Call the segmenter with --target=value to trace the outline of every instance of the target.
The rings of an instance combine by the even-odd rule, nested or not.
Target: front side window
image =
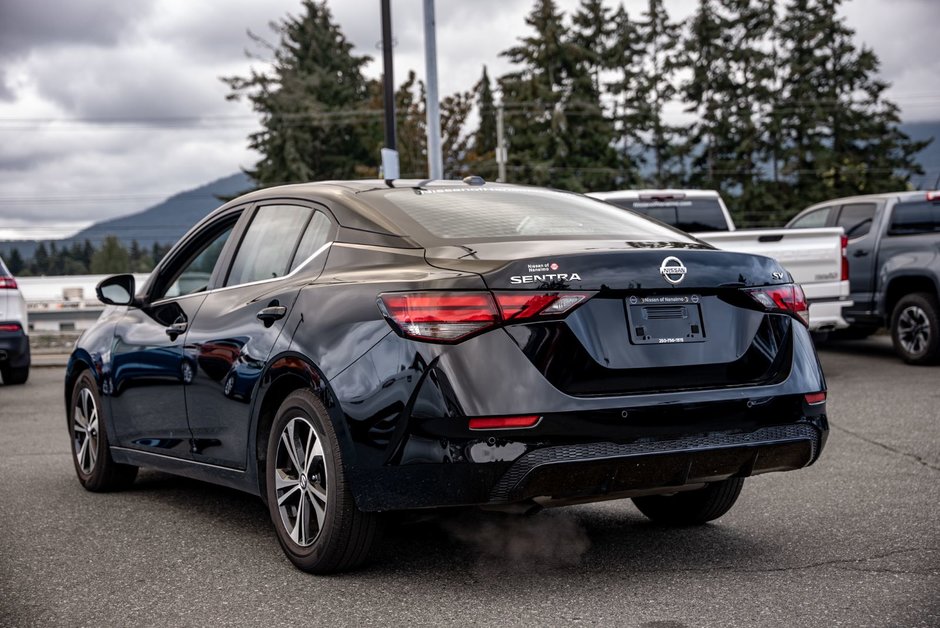
[[[791,228],[809,228],[824,227],[832,209],[831,207],[826,207],[808,213],[792,222],[788,227]]]
[[[313,210],[307,207],[288,205],[270,205],[260,207],[254,215],[236,254],[225,285],[229,286],[282,277],[287,273],[299,239],[312,214]]]
[[[156,298],[170,298],[192,294],[206,290],[214,269],[224,247],[234,227],[234,221],[229,221],[228,227],[224,227],[221,232],[202,243],[202,248],[196,247],[195,255],[172,275],[173,279],[163,295],[156,295]]]
[[[837,225],[843,227],[846,236],[852,239],[866,235],[870,231],[876,207],[875,203],[857,203],[843,206],[838,218]]]

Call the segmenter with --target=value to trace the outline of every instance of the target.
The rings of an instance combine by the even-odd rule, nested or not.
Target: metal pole
[[[396,150],[395,100],[395,92],[393,74],[392,39],[390,4],[390,0],[381,0],[382,38],[383,59],[384,67],[383,75],[385,120],[385,147],[392,150]]]
[[[504,125],[504,110],[501,102],[497,108],[497,136],[496,159],[498,166],[498,182],[506,182],[506,163],[508,159],[508,153],[505,146]]]
[[[424,0],[424,22],[426,75],[427,89],[426,93],[428,174],[430,179],[441,179],[443,175],[441,140],[440,110],[438,92],[438,79],[436,55],[435,14],[434,0]]]

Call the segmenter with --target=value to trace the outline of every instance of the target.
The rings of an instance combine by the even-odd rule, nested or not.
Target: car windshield
[[[555,191],[508,187],[442,187],[438,188],[383,191],[386,200],[401,211],[407,219],[434,238],[468,240],[570,237],[623,239],[630,240],[685,240],[678,232],[647,220],[637,215],[622,211],[606,203],[575,194]],[[403,225],[414,236],[413,225]]]

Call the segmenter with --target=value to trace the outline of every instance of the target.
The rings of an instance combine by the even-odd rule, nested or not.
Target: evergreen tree
[[[473,89],[473,96],[475,100],[475,105],[479,118],[479,123],[472,137],[466,159],[469,172],[481,176],[487,180],[496,180],[499,172],[495,158],[495,152],[497,145],[497,109],[491,81],[484,65],[482,76]]]
[[[90,269],[93,274],[107,274],[126,273],[131,271],[130,258],[127,251],[121,244],[118,238],[113,235],[108,235],[102,244],[101,248],[96,251],[93,256]]]
[[[10,252],[7,264],[10,271],[14,276],[19,275],[23,272],[25,266],[24,261],[20,252],[17,247],[13,247]]]
[[[441,121],[441,136],[443,171],[444,178],[461,178],[470,173],[469,160],[469,153],[472,136],[466,132],[466,125],[467,119],[473,107],[473,92],[458,92],[444,98],[440,103]]]
[[[500,53],[520,68],[500,78],[499,82],[505,114],[504,125],[508,147],[507,175],[510,180],[538,185],[553,185],[557,187],[555,172],[564,165],[559,158],[561,153],[556,114],[561,104],[567,74],[575,63],[566,44],[567,35],[563,22],[563,16],[553,0],[538,0],[525,21],[535,34],[520,39],[520,44]]]
[[[670,20],[662,0],[649,0],[648,8],[638,25],[638,40],[642,47],[642,70],[637,77],[637,93],[646,97],[637,99],[636,129],[639,133],[639,138],[649,153],[651,170],[650,183],[657,187],[681,184],[684,170],[682,145],[681,138],[684,130],[668,123],[665,116],[665,108],[676,97],[675,72],[679,65],[680,25]]]
[[[32,274],[39,275],[43,275],[48,274],[49,266],[49,254],[44,242],[40,242],[33,255],[33,260],[31,266]]]
[[[579,7],[572,17],[573,27],[573,43],[580,48],[584,64],[593,81],[593,89],[597,94],[601,94],[600,72],[611,66],[611,55],[612,39],[617,28],[617,24],[611,17],[611,9],[607,8],[601,0],[581,0]]]
[[[643,143],[640,133],[640,104],[647,96],[640,91],[640,76],[643,72],[642,63],[643,50],[640,44],[638,34],[638,26],[630,17],[624,6],[620,4],[612,18],[613,27],[612,42],[608,52],[608,66],[615,79],[605,84],[613,102],[612,118],[614,123],[615,143],[618,153],[618,183],[620,187],[630,187],[640,185],[642,181],[637,164],[642,163]]]
[[[228,99],[247,98],[261,117],[262,130],[249,136],[249,145],[263,157],[248,174],[261,185],[322,179],[341,179],[355,177],[359,166],[377,161],[377,140],[380,136],[379,117],[364,113],[369,94],[368,84],[361,71],[371,58],[352,54],[352,45],[334,22],[325,1],[303,0],[301,16],[290,16],[270,26],[280,41],[273,45],[250,33],[255,43],[273,52],[273,63],[269,74],[252,70],[249,76],[222,78],[232,90]]]
[[[868,47],[857,48],[853,41],[853,32],[837,14],[841,0],[791,0],[776,32],[783,59],[780,96],[773,111],[773,124],[779,131],[785,147],[780,154],[781,174],[789,189],[789,208],[793,211],[811,203],[838,196],[903,189],[912,175],[922,173],[913,156],[927,144],[913,141],[898,129],[898,107],[883,96],[888,85],[876,78],[880,62]]]
[[[397,148],[399,153],[400,174],[402,178],[425,178],[427,173],[425,88],[423,82],[419,81],[414,71],[409,71],[408,78],[396,91]]]

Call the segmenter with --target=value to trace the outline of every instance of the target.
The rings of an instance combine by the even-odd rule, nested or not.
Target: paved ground
[[[430,625],[434,624],[559,625],[581,624],[678,628],[682,626],[938,626],[940,615],[940,368],[912,368],[895,359],[883,337],[824,350],[821,355],[830,385],[830,414],[835,425],[822,461],[807,470],[750,479],[735,509],[715,524],[692,530],[668,530],[649,525],[629,503],[615,502],[544,513],[525,520],[491,516],[414,524],[392,530],[374,563],[356,574],[324,578],[299,573],[282,557],[261,502],[236,492],[156,473],[143,473],[132,491],[101,496],[82,491],[73,475],[63,417],[60,368],[37,368],[27,386],[0,388],[0,625]]]

